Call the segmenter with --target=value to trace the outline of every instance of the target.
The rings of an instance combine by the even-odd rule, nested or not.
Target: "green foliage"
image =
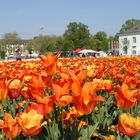
[[[101,95],[105,98],[105,102],[103,102],[96,105],[98,109],[94,109],[90,114],[81,116],[81,117],[73,119],[73,123],[72,124],[66,123],[64,122],[64,118],[63,113],[68,112],[70,105],[63,107],[56,106],[52,112],[44,117],[45,122],[47,122],[43,126],[42,130],[40,134],[36,136],[27,136],[21,133],[20,135],[13,139],[16,140],[22,139],[27,140],[57,140],[79,140],[77,139],[84,140],[93,140],[91,139],[98,140],[105,140],[104,136],[114,135],[117,140],[138,140],[140,139],[140,135],[139,133],[135,136],[132,138],[122,134],[118,131],[115,130],[110,127],[118,124],[118,119],[120,115],[120,114],[128,112],[132,114],[134,117],[138,116],[138,112],[140,103],[138,103],[131,109],[126,111],[126,110],[119,109],[116,105],[115,99],[114,95],[110,92],[102,90],[102,91],[97,92],[97,95]],[[1,112],[0,114],[0,118],[3,118],[4,114],[4,112],[10,113],[13,117],[14,119],[18,112],[22,112],[25,111],[27,106],[29,105],[30,99],[27,99],[25,104],[17,109],[16,110],[16,106],[20,104],[17,104],[24,99],[21,95],[18,99],[15,99],[11,100],[8,96],[7,99],[1,102],[2,106]],[[6,137],[4,133],[0,130],[0,134],[2,138],[2,139],[6,139]],[[86,124],[81,127],[78,127],[81,121],[87,122],[86,123]],[[62,117],[61,119],[60,115],[61,113]]]
[[[137,24],[140,23],[140,20],[136,19],[128,19],[122,26],[119,32],[119,33],[123,33],[127,31],[129,29],[133,27]]]
[[[89,46],[90,44],[90,33],[87,25],[85,25],[82,23],[71,22],[67,27],[67,29],[64,34],[65,41],[64,43],[64,47],[68,47],[67,48],[68,51],[69,49],[72,50],[80,47],[81,48],[85,48]]]
[[[41,36],[35,37],[32,41],[31,39],[27,45],[27,50],[30,51],[33,49],[33,50],[37,50],[38,51],[42,54],[44,54],[48,51],[56,51],[57,47],[56,46],[56,42],[58,39],[58,37],[54,36],[45,36],[39,35]]]
[[[5,52],[4,51],[0,51],[0,59],[4,59],[5,57]]]
[[[5,41],[6,40],[2,39],[0,41],[0,51],[6,51],[4,50],[5,48]]]
[[[56,40],[55,51],[66,51],[66,48],[64,47],[65,41],[64,37],[62,36],[58,36]]]
[[[6,45],[13,45],[11,44],[16,45],[22,44],[21,43],[21,38],[19,37],[17,33],[5,33],[2,37],[2,39],[0,41],[0,49],[1,53],[0,51],[0,57],[3,59],[5,57]]]
[[[5,33],[3,37],[3,40],[5,44],[20,44],[21,43],[21,39],[18,35],[17,33]]]
[[[98,123],[94,124],[96,125],[87,125],[87,126],[82,128],[80,132],[81,136],[81,138],[80,136],[81,140],[90,140],[91,137],[93,133],[94,133],[98,126]]]
[[[107,51],[108,49],[108,40],[107,36],[105,32],[98,32],[92,37],[92,41],[94,45],[93,46],[94,49],[98,51],[102,50],[103,51]]]
[[[79,23],[75,22],[70,22],[67,27],[67,28],[64,33],[63,36],[54,36],[40,35],[29,41],[26,47],[26,48],[29,52],[35,50],[35,51],[39,51],[42,54],[46,54],[47,51],[53,51],[51,52],[60,51],[69,51],[77,49],[77,48],[92,49],[99,51],[99,50],[106,51],[108,50],[108,43],[107,36],[105,32],[99,32],[97,33],[93,36],[91,35],[87,25],[84,24],[80,22]],[[21,43],[21,39],[19,37],[17,33],[5,33],[5,35],[3,37],[3,44],[19,44]]]
[[[61,134],[59,130],[57,122],[54,120],[53,119],[52,125],[46,125],[44,126],[45,130],[43,130],[47,132],[47,134],[46,138],[49,140],[57,140],[60,136]]]
[[[26,49],[30,52],[30,51],[35,50],[39,51],[42,54],[46,54],[47,51],[69,51],[77,49],[75,48],[93,49],[98,51],[102,50],[103,51],[108,51],[108,40],[112,39],[110,38],[108,38],[105,32],[98,32],[94,35],[91,35],[87,25],[84,24],[80,22],[79,23],[75,22],[70,22],[67,27],[67,28],[64,33],[63,36],[52,36],[40,35],[29,41],[29,42]],[[0,43],[0,46],[4,46],[7,44],[19,44],[21,43],[21,39],[18,35],[17,33],[5,33]],[[137,24],[140,23],[140,20],[136,19],[128,19],[122,26],[120,30],[113,38],[113,40],[118,40],[119,33],[123,33]],[[5,50],[4,47],[3,50]]]

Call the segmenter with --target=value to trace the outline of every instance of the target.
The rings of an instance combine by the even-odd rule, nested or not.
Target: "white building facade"
[[[126,32],[127,33],[120,34],[119,39],[119,55],[135,56],[139,56],[138,55],[140,56],[140,24],[136,26]]]
[[[17,44],[7,44],[3,46],[5,54],[6,59],[7,58],[11,58],[15,57],[15,53],[17,52],[14,52],[18,49],[20,49],[20,53],[23,55],[26,55],[28,53],[26,49],[28,40],[21,40],[21,43]]]

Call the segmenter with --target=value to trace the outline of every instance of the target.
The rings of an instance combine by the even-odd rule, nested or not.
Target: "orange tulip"
[[[71,86],[72,90],[74,96],[79,96],[80,95],[82,91],[82,87],[79,81],[74,82],[72,84],[72,88]]]
[[[127,76],[125,80],[126,84],[131,88],[134,88],[132,89],[136,88],[137,84],[137,80],[135,76],[131,77],[133,76],[129,77],[131,76]]]
[[[35,110],[38,114],[46,115],[47,110],[46,109],[44,105],[44,104],[32,102],[31,101],[30,106],[27,107],[26,110],[27,113],[31,111],[31,110]]]
[[[81,120],[78,125],[79,130],[80,129],[84,126],[88,124],[86,123],[88,122]]]
[[[53,57],[52,53],[48,52],[48,54],[46,56],[42,55],[40,55],[41,62],[42,62],[45,70],[45,72],[46,70],[48,75],[52,75],[56,72],[56,68],[59,55],[60,54],[58,54],[54,56]]]
[[[67,123],[71,125],[72,125],[75,119],[75,118],[79,118],[80,117],[80,113],[79,115],[78,113],[74,106],[73,106],[69,108],[69,112],[63,112],[63,118],[62,117],[62,113],[60,113],[60,119],[62,119],[64,120],[64,124],[65,122],[67,125]]]
[[[30,76],[24,76],[23,78],[23,82],[24,84],[22,85],[25,85],[23,89],[22,90],[22,91],[24,94],[26,90],[27,97],[28,95],[30,97],[31,96],[35,97],[36,95],[36,94],[40,96],[41,96],[45,89],[45,86],[44,82],[41,77],[37,75],[38,76],[32,75]]]
[[[96,79],[97,78],[93,79],[94,84],[95,84],[99,85],[97,87],[98,90],[103,90],[112,91],[113,89],[112,81],[110,80]]]
[[[47,94],[42,98],[38,96],[35,96],[36,99],[39,104],[43,104],[46,111],[46,114],[48,114],[53,110],[54,104],[53,96],[50,96]]]
[[[115,95],[117,102],[117,106],[123,109],[128,109],[132,108],[135,104],[137,100],[136,97],[137,90],[129,90],[127,85],[125,84],[124,83],[120,89],[120,86],[117,87],[117,93],[116,91]]]
[[[104,136],[102,137],[106,140],[115,140],[115,136],[114,135],[110,135],[108,136]]]
[[[39,76],[32,76],[32,80],[29,82],[32,82],[28,84],[30,85],[28,86],[31,93],[34,98],[36,94],[40,96],[41,96],[45,89],[45,85],[41,77]]]
[[[36,64],[32,62],[33,63],[30,62],[25,64],[25,68],[31,70],[36,68]]]
[[[97,89],[97,85],[93,84],[93,82],[86,82],[83,87],[80,95],[76,96],[73,97],[73,102],[75,106],[76,109],[80,115],[88,114],[92,112],[92,110],[96,107],[96,103],[99,102],[104,101],[104,98],[101,96],[96,96],[95,94]]]
[[[52,84],[53,89],[54,93],[54,102],[59,106],[65,106],[72,102],[72,97],[69,92],[69,83],[65,83],[63,87],[60,87],[60,86],[56,84]]]
[[[53,109],[53,105],[54,107],[53,103],[54,103],[52,95],[51,97],[47,95],[49,94],[46,94],[43,98],[41,97],[36,95],[35,98],[36,99],[38,103],[32,102],[31,101],[30,106],[28,106],[26,111],[28,112],[33,109],[37,111],[38,114],[40,114],[44,115],[49,114]]]
[[[6,78],[2,76],[0,78],[0,101],[5,100],[7,96],[8,92],[8,82]]]
[[[20,80],[18,79],[14,79],[14,80],[10,82],[8,90],[8,95],[11,99],[15,99],[16,98],[20,95],[21,87],[22,85]]]
[[[31,110],[27,113],[20,113],[16,116],[18,116],[18,121],[22,131],[25,135],[32,136],[38,135],[41,131],[42,127],[42,123],[41,125],[43,119],[43,115],[39,114],[34,110]]]
[[[139,88],[137,95],[137,101],[140,102],[140,90]]]
[[[28,98],[26,99],[31,98],[32,98],[32,95],[30,91],[29,85],[31,80],[32,80],[32,76],[30,75],[25,75],[23,78],[23,86],[21,90],[21,94],[25,97],[23,98]]]
[[[28,87],[27,86],[23,86],[25,87],[22,87],[21,92],[21,96],[22,94],[25,99],[28,99],[32,98],[31,92],[30,91]]]
[[[125,75],[120,73],[119,72],[116,76],[116,81],[120,83],[121,85],[125,80]]]
[[[5,121],[1,120],[0,121],[0,127],[6,135],[7,137],[11,139],[14,138],[20,134],[21,130],[21,129],[17,121],[17,118],[13,119],[11,115],[7,113],[5,113],[4,117]]]
[[[43,68],[40,73],[40,75],[44,83],[47,88],[52,88],[52,76],[47,74],[47,73]]]
[[[130,115],[132,114],[126,113],[125,114],[121,114],[119,118],[118,129],[119,131],[125,135],[130,136],[135,136],[139,131],[140,133],[140,117],[134,118]]]
[[[75,76],[74,72],[70,72],[71,77],[73,81],[71,85],[71,89],[73,93],[74,97],[75,96],[81,95],[82,89],[82,88],[84,84],[83,80],[86,79],[87,74],[88,73],[84,70],[80,72],[76,75]]]

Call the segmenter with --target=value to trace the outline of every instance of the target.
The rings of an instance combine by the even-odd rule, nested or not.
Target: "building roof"
[[[120,34],[120,36],[129,35],[135,35],[140,34],[140,23],[138,23],[138,24],[131,28],[125,31],[124,33]]]

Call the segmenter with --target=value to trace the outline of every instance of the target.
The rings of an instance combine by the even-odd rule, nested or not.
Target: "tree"
[[[108,41],[107,36],[105,32],[97,32],[92,38],[93,41],[92,42],[94,43],[93,46],[95,50],[100,51],[100,50],[104,51],[108,51]]]
[[[136,19],[128,19],[122,26],[119,32],[119,33],[123,33],[127,31],[129,29],[133,27],[137,24],[140,23],[140,20]]]
[[[81,48],[85,48],[89,46],[90,42],[90,33],[87,25],[82,24],[84,23],[78,22],[80,23],[72,22],[67,26],[67,29],[64,34],[64,44],[63,44],[65,48],[65,50],[73,50],[80,47]]]
[[[21,43],[21,39],[18,35],[17,33],[5,33],[3,37],[2,37],[6,45],[12,45],[10,44],[16,45]]]
[[[42,54],[44,54],[48,51],[55,51],[56,49],[56,43],[57,37],[55,36],[45,36],[41,35],[36,37],[32,40],[31,39],[27,45],[27,49],[29,52],[34,51],[32,50],[38,51]]]
[[[0,51],[5,51],[4,47],[5,43],[3,39],[1,39],[0,42]]]
[[[56,40],[55,51],[66,51],[68,49],[64,46],[67,46],[67,43],[64,37],[65,36],[58,36]]]
[[[18,35],[17,33],[5,33],[2,37],[1,43],[0,47],[2,55],[4,56],[7,51],[7,49],[9,53],[14,52],[16,48],[17,48],[21,47],[19,46],[21,43],[21,39]]]
[[[2,57],[2,60],[5,56],[5,49],[4,45],[4,43],[5,45],[4,40],[0,40],[0,60]]]

